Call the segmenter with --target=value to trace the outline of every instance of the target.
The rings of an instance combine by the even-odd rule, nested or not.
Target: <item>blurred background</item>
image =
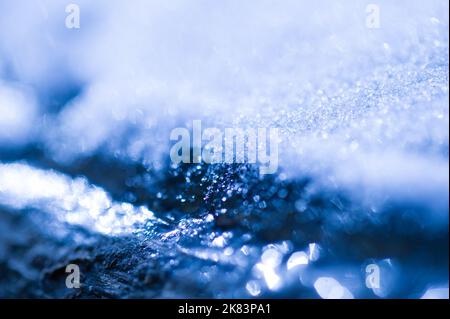
[[[449,135],[449,24],[447,0],[418,1],[276,1],[122,1],[0,0],[0,298],[171,298],[176,297],[235,298],[448,298]],[[278,173],[260,177],[256,164],[172,164],[169,157],[171,129],[192,126],[192,120],[201,120],[204,127],[278,128],[280,133]],[[77,264],[81,271],[81,287],[75,290],[65,286],[67,264]],[[375,265],[380,277],[378,287],[367,285],[367,265]]]

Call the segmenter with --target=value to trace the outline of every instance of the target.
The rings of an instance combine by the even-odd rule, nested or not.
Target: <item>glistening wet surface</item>
[[[65,27],[65,6],[55,2],[1,1],[0,11],[0,297],[73,298],[448,298],[449,137],[448,8],[447,1],[379,1],[381,25],[376,28],[366,24],[366,5],[358,1],[320,1],[316,4],[285,0],[278,3],[259,1],[219,3],[181,1],[167,2],[134,1],[132,6],[124,2],[79,1],[82,17],[79,30]],[[174,162],[169,153],[175,142],[170,137],[173,129],[183,129],[193,138],[196,121],[201,121],[202,129],[278,130],[275,173],[261,174],[262,161],[239,163]],[[81,288],[66,288],[66,266],[75,263],[81,270]],[[191,143],[187,150],[190,156],[203,146]]]

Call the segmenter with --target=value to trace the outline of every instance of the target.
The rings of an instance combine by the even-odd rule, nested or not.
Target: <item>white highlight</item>
[[[260,263],[256,265],[256,269],[260,271],[262,273],[267,286],[270,290],[275,290],[281,287],[281,278],[277,273],[274,268],[273,268],[268,265],[261,263]]]
[[[34,208],[52,214],[61,221],[85,227],[97,232],[110,235],[118,235],[134,232],[136,225],[155,218],[152,212],[143,206],[135,207],[128,203],[114,203],[103,189],[88,184],[86,180],[82,178],[72,179],[64,175],[49,171],[38,169],[22,164],[13,164],[0,164],[0,204],[16,209]]]
[[[306,265],[309,263],[308,256],[305,252],[294,252],[290,257],[287,262],[287,269],[289,270],[297,266],[302,265]]]
[[[354,298],[351,292],[347,288],[343,286],[335,279],[331,277],[320,277],[314,282],[314,287],[321,298],[326,299],[352,299]]]
[[[34,125],[37,109],[37,105],[35,100],[28,89],[20,87],[3,85],[0,80],[0,147],[4,144],[11,146],[21,145],[29,141]]]
[[[421,298],[422,299],[449,299],[449,289],[448,287],[445,287],[441,288],[431,288],[427,290]]]

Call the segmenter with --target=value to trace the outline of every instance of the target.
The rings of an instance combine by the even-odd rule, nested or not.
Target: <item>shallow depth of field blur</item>
[[[282,298],[448,298],[449,294],[449,5],[447,0],[322,0],[176,1],[0,0],[0,297],[61,298]],[[270,175],[258,175],[258,164],[173,164],[169,157],[171,129],[192,126],[193,120],[201,120],[204,127],[278,128],[280,135],[278,172]],[[81,288],[66,288],[67,264],[77,264],[81,272]],[[72,3],[80,7],[80,28],[66,28],[66,6]],[[374,266],[379,272],[379,287],[368,286],[367,270]],[[379,24],[376,28],[367,21],[374,4],[379,10]]]

